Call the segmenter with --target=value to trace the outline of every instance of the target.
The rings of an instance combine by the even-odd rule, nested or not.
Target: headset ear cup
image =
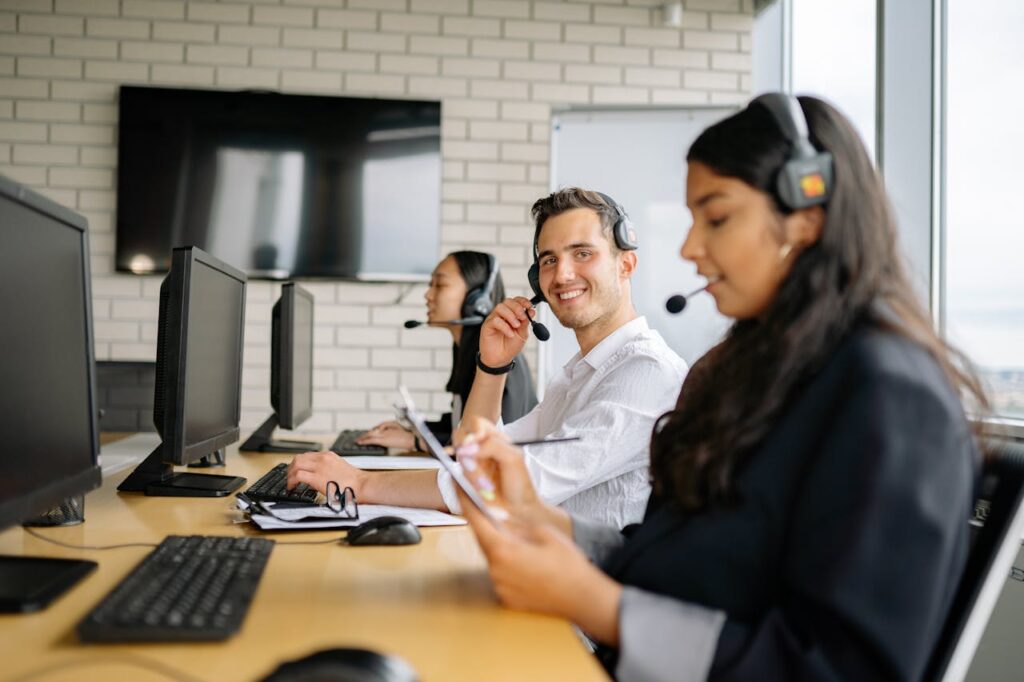
[[[528,280],[535,299],[539,302],[545,302],[546,299],[541,289],[539,279],[539,264],[535,261],[530,267],[528,271]]]
[[[620,250],[628,251],[631,250],[636,250],[638,246],[635,231],[630,220],[626,216],[621,216],[617,221],[613,229],[613,233],[616,244]]]

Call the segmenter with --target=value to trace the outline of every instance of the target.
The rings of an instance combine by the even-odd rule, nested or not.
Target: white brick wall
[[[574,105],[690,105],[743,101],[750,89],[752,0],[686,0],[681,29],[662,26],[659,0],[239,0],[182,2],[177,0],[0,0],[0,172],[84,213],[90,220],[96,345],[98,359],[153,359],[160,278],[121,275],[113,271],[116,158],[116,94],[119,83],[232,88],[254,87],[323,94],[443,99],[442,253],[463,247],[490,250],[499,256],[508,288],[523,294],[532,230],[527,216],[530,203],[547,192],[551,109]],[[406,382],[425,405],[440,411],[448,402],[442,390],[450,364],[449,338],[442,330],[402,330],[401,321],[422,315],[423,286],[310,282],[317,302],[315,412],[302,431],[328,432],[389,417],[394,387]],[[248,291],[242,431],[251,429],[269,414],[269,319],[279,284],[254,281]]]

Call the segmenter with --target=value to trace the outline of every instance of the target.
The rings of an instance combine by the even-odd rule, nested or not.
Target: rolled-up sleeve
[[[600,565],[612,552],[623,546],[625,539],[621,532],[616,528],[583,519],[574,515],[572,519],[572,529],[573,539],[575,543],[593,563]]]
[[[623,682],[646,681],[703,680],[707,678],[716,650],[719,637],[726,620],[725,613],[669,597],[657,595],[634,587],[625,586],[619,604],[620,647],[615,673],[617,679]]]

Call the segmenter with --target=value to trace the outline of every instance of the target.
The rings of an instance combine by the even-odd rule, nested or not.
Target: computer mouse
[[[262,681],[265,682],[417,682],[418,678],[414,670],[405,660],[393,655],[387,655],[361,648],[334,648],[315,652],[302,658],[283,663]]]
[[[346,544],[356,546],[387,545],[406,545],[419,543],[422,537],[417,527],[406,519],[396,516],[381,516],[364,522],[350,529],[345,539]]]

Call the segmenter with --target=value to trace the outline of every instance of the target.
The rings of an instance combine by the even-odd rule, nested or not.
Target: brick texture
[[[121,360],[154,359],[159,279],[114,273],[117,87],[122,83],[193,87],[270,88],[293,93],[442,99],[443,107],[442,254],[464,247],[491,251],[499,257],[510,293],[524,293],[531,237],[528,206],[548,190],[551,110],[569,106],[701,105],[743,101],[750,86],[752,3],[739,0],[685,0],[683,27],[661,25],[659,2],[643,0],[413,0],[283,1],[53,0],[40,3],[0,3],[0,172],[86,215],[90,219],[97,358]],[[434,411],[445,407],[444,381],[450,368],[450,339],[443,330],[402,330],[401,321],[422,316],[424,285],[310,282],[317,301],[314,415],[300,431],[324,432],[389,418],[394,388],[404,381]],[[279,291],[279,284],[253,280],[249,285],[241,430],[252,430],[269,412],[269,310]]]

